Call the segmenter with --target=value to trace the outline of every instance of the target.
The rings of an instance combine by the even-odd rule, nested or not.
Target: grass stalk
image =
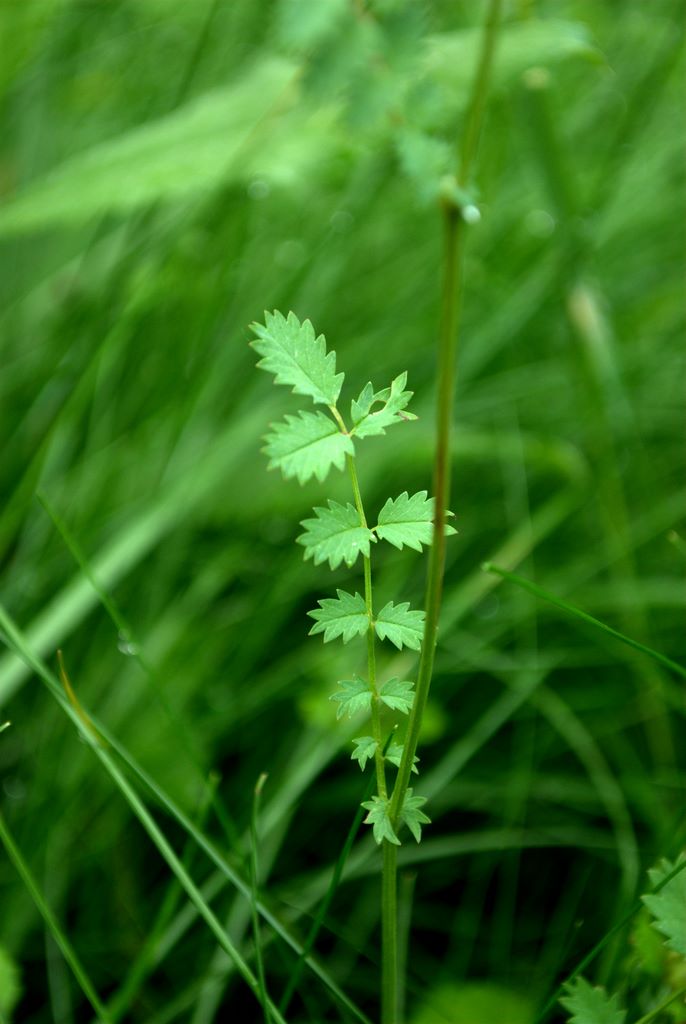
[[[623,634],[575,606],[557,597],[531,581],[514,573],[509,572],[487,561],[482,567],[484,571],[500,577],[505,580],[513,583],[537,597],[560,609],[569,615],[589,624],[604,633],[618,640],[622,643],[653,659],[683,678],[686,678],[686,668],[668,657],[650,647]]]
[[[259,804],[261,793],[267,778],[266,773],[261,773],[255,785],[252,806],[250,832],[251,841],[250,858],[251,904],[251,912],[256,963],[260,997],[264,1014],[265,1024],[272,1024],[272,1020],[269,1007],[260,935],[258,901],[259,883],[258,846],[258,824]]]
[[[148,774],[109,730],[92,715],[86,714],[96,732],[109,745],[106,750],[94,742],[94,737],[65,695],[54,675],[34,653],[28,641],[0,603],[0,626],[9,649],[24,663],[29,672],[35,672],[97,756],[117,787],[123,792],[135,815],[141,821],[141,811],[152,825],[155,834],[150,836],[197,911],[218,938],[217,931],[227,940],[218,943],[229,955],[236,969],[255,992],[257,981],[214,915],[149,814],[143,803],[118,769],[109,750],[114,752],[129,771],[193,840],[225,877],[248,900],[252,899],[250,886],[159,784]],[[368,1018],[336,983],[326,970],[309,955],[303,961],[349,1013],[363,1024],[371,1024]],[[259,913],[281,939],[299,955],[304,952],[302,946],[267,905],[258,901]],[[275,1006],[270,1008],[277,1024],[284,1024],[282,1015]],[[158,837],[164,843],[164,852],[157,843]],[[171,853],[171,863],[165,852]]]
[[[42,917],[56,944],[62,953],[76,980],[102,1024],[112,1024],[112,1019],[99,997],[95,988],[57,919],[45,900],[1,813],[0,814],[0,839],[9,859],[16,869]]]
[[[459,321],[463,294],[463,261],[466,223],[461,201],[447,193],[443,200],[443,272],[437,367],[438,393],[433,487],[435,499],[435,511],[433,541],[429,554],[425,607],[426,616],[415,697],[407,729],[402,756],[391,799],[390,815],[393,826],[397,827],[408,787],[431,682],[442,596],[445,555],[445,513],[450,501],[450,483],[451,433]],[[456,193],[460,196],[469,185],[483,120],[501,13],[502,0],[491,0],[483,33],[480,54],[465,121],[459,156]],[[384,949],[384,978],[382,1024],[399,1024],[399,992],[397,950],[397,882],[396,857],[383,860],[390,875],[384,881],[384,898],[389,901],[388,919],[384,911],[388,949]]]

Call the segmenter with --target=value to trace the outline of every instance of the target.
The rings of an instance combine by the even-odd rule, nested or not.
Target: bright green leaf
[[[367,384],[357,399],[351,403],[351,415],[353,423],[353,433],[361,438],[385,433],[385,428],[395,423],[405,420],[416,420],[416,415],[404,411],[414,392],[404,390],[408,374],[404,372],[393,380],[391,386],[375,393],[371,382]],[[377,405],[381,405],[377,410],[373,407]]]
[[[369,801],[363,802],[361,806],[369,811],[364,823],[373,824],[373,835],[377,844],[381,844],[384,838],[395,845],[401,845],[392,827],[389,814],[389,801],[376,795]]]
[[[379,538],[387,541],[402,551],[403,545],[422,552],[422,544],[430,545],[433,537],[433,522],[435,499],[427,497],[427,491],[416,492],[411,498],[406,490],[396,499],[388,499],[380,512],[376,532]],[[445,529],[446,535],[457,533],[454,528],[446,524]]]
[[[383,684],[380,689],[379,694],[380,700],[390,708],[394,710],[398,710],[407,715],[412,707],[414,696],[412,691],[414,684],[412,681],[401,681],[396,678],[392,678]]]
[[[658,893],[641,896],[643,902],[655,919],[654,927],[667,938],[666,946],[686,957],[686,866],[682,871],[669,881]],[[648,872],[652,885],[657,886],[679,865],[686,862],[686,858],[682,855],[676,863],[672,864],[667,860],[662,860],[658,866]]]
[[[430,823],[430,818],[420,809],[426,802],[426,798],[421,796],[413,796],[413,789],[408,789],[405,796],[401,813],[401,818],[409,828],[418,844],[421,840],[421,825]]]
[[[371,530],[360,524],[359,512],[350,504],[344,506],[334,501],[328,500],[329,508],[316,507],[314,510],[316,518],[305,519],[301,524],[306,532],[297,538],[297,542],[305,547],[305,559],[313,558],[316,566],[328,559],[331,568],[335,569],[343,560],[349,566],[353,565],[360,551],[369,558],[370,550],[370,542],[376,539]]]
[[[365,602],[361,595],[357,593],[353,596],[341,590],[337,590],[337,598],[327,598],[319,601],[320,608],[309,612],[308,615],[316,620],[315,625],[311,628],[309,636],[324,632],[324,642],[328,642],[340,636],[345,644],[355,636],[364,634],[368,631],[370,622]]]
[[[371,704],[372,695],[367,683],[358,676],[354,676],[352,680],[339,681],[338,685],[341,687],[341,691],[334,694],[329,699],[338,702],[337,720],[346,714],[350,717],[359,710],[369,711]]]
[[[379,612],[375,622],[375,629],[381,640],[388,639],[400,650],[404,646],[414,650],[420,650],[423,632],[424,611],[410,610],[409,601],[396,605],[391,601]]]
[[[624,1024],[626,1012],[619,1009],[617,995],[609,997],[605,990],[599,987],[592,987],[582,976],[577,976],[566,988],[568,994],[560,999],[561,1005],[572,1014],[569,1024]]]
[[[399,768],[404,748],[404,745],[392,743],[389,746],[384,758]],[[415,755],[413,758],[413,764],[411,770],[413,773],[418,774],[418,769],[416,766],[420,759]]]
[[[346,454],[353,454],[354,448],[350,437],[341,433],[335,423],[321,411],[313,413],[301,411],[298,415],[286,415],[285,420],[271,425],[271,431],[265,439],[267,443],[264,450],[270,459],[269,468],[279,467],[286,478],[296,477],[301,484],[314,476],[322,483],[332,466],[341,470],[344,466]]]
[[[301,323],[292,311],[286,319],[278,310],[273,313],[265,312],[265,324],[253,323],[250,329],[258,336],[250,343],[262,358],[257,366],[275,375],[275,383],[291,386],[294,393],[311,397],[314,402],[332,406],[336,405],[344,377],[344,373],[336,374],[336,356],[334,351],[327,353],[324,335],[316,336],[311,322],[307,319]]]
[[[373,757],[377,748],[377,741],[372,737],[368,736],[364,736],[353,739],[355,747],[350,759],[358,760],[361,769],[363,772],[367,762]],[[368,694],[371,696],[369,689]]]

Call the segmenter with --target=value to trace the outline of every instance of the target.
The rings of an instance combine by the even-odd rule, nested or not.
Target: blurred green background
[[[302,488],[267,472],[260,442],[269,422],[299,406],[255,368],[247,324],[273,308],[310,318],[336,350],[350,399],[370,377],[378,389],[407,368],[419,420],[366,443],[359,462],[366,507],[377,511],[388,495],[430,487],[441,244],[437,186],[452,164],[476,56],[484,3],[441,0],[0,0],[0,441],[0,599],[32,649],[54,669],[60,647],[78,697],[244,871],[253,785],[265,771],[260,847],[265,897],[296,936],[305,936],[366,784],[349,755],[361,722],[338,722],[328,698],[337,679],[358,669],[363,649],[308,640],[306,611],[337,587],[360,588],[360,567],[331,574],[302,561],[298,522],[327,497],[349,500],[344,474]],[[430,798],[431,824],[420,847],[403,844],[403,905],[411,917],[406,1010],[412,1024],[530,1024],[552,990],[647,886],[645,870],[661,855],[675,857],[684,842],[684,688],[655,665],[479,568],[490,557],[675,659],[684,658],[683,254],[683,5],[675,0],[523,0],[506,4],[473,197],[482,219],[470,228],[455,418],[453,506],[459,535],[450,542],[441,637],[416,789]],[[114,1019],[142,1022],[260,1021],[261,1010],[184,898],[115,787],[35,674],[9,649],[0,656],[0,766],[2,815],[103,998],[119,1001]],[[13,867],[0,855],[0,1014],[17,1022],[88,1022],[93,1016]],[[355,1003],[374,1019],[378,992],[378,854],[360,834],[316,948],[320,961]],[[679,972],[639,916],[586,972],[620,991],[633,1020],[649,1010]],[[223,882],[153,800],[152,810],[246,958],[252,957],[248,902]],[[425,564],[419,554],[375,551],[379,599],[421,603]],[[288,1020],[317,1022],[354,1019],[307,970]],[[294,954],[264,928],[269,989],[278,999],[294,967]],[[383,671],[412,674],[414,657],[384,653]],[[207,780],[213,771],[222,813],[208,807]]]

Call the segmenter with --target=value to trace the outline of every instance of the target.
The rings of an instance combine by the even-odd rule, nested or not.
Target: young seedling
[[[399,374],[388,387],[376,392],[369,382],[351,403],[349,427],[338,406],[344,375],[336,372],[336,353],[327,349],[323,335],[317,337],[309,319],[301,323],[292,311],[286,318],[278,311],[266,313],[264,323],[251,325],[256,338],[251,343],[261,357],[258,366],[274,375],[275,381],[325,407],[327,411],[300,411],[271,426],[264,449],[270,460],[269,468],[279,468],[287,479],[296,477],[302,485],[314,476],[322,483],[332,468],[349,470],[354,504],[329,501],[301,523],[304,531],[296,540],[304,547],[304,557],[319,565],[327,561],[332,570],[344,563],[350,568],[362,557],[365,595],[340,590],[318,601],[319,607],[309,613],[314,622],[309,634],[322,634],[325,643],[340,638],[345,644],[357,637],[365,637],[367,649],[367,678],[354,673],[340,682],[331,699],[337,704],[337,718],[366,711],[371,721],[371,734],[354,738],[352,757],[364,772],[367,762],[374,762],[377,792],[363,805],[376,842],[400,845],[399,826],[404,823],[419,843],[422,825],[430,822],[422,807],[426,799],[406,789],[397,822],[391,819],[387,766],[399,766],[404,747],[383,736],[381,712],[383,706],[407,715],[413,706],[413,681],[377,678],[376,640],[417,651],[421,650],[425,612],[412,609],[407,601],[390,601],[378,610],[374,603],[372,575],[372,548],[382,540],[401,550],[406,546],[420,552],[432,542],[434,502],[425,491],[388,498],[371,526],[364,507],[358,482],[356,444],[369,437],[385,434],[388,428],[417,419],[407,408],[413,393],[406,389],[407,373]],[[445,533],[456,533],[449,525]]]

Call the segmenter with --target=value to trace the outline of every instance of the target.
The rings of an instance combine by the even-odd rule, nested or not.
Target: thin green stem
[[[635,1024],[648,1024],[653,1021],[673,1002],[686,994],[686,986],[672,993],[661,1003],[654,1009],[639,1019]]]
[[[382,897],[382,1024],[397,1024],[399,1008],[398,941],[397,886],[397,846],[384,840],[383,848]]]
[[[305,962],[314,947],[315,942],[342,877],[343,870],[362,822],[365,813],[361,801],[356,813],[334,867],[330,883],[326,893],[317,911],[295,967],[290,973],[288,985],[279,1005],[280,1012],[285,1015],[293,995],[298,986]],[[363,801],[368,800],[372,792],[374,777],[370,775],[363,796]]]
[[[386,800],[387,796],[380,713],[380,706],[376,678],[375,636],[373,624],[373,593],[370,557],[363,556],[364,570],[365,603],[369,620],[367,636],[368,684],[372,694],[371,711],[373,737],[376,743],[374,758],[379,795]],[[356,507],[363,527],[367,527],[367,522],[362,501],[354,456],[347,455],[347,460]]]
[[[1,813],[0,815],[0,839],[10,860],[14,865],[31,897],[36,905],[56,943],[72,971],[75,978],[99,1019],[107,1024],[111,1024],[112,1019],[99,998],[95,989],[62,928],[44,898],[30,870],[14,840]]]
[[[260,935],[258,900],[259,869],[258,862],[258,825],[259,803],[262,790],[267,778],[266,773],[261,773],[254,788],[250,830],[251,841],[250,860],[251,896],[251,911],[256,964],[260,998],[264,1014],[265,1024],[272,1024],[272,1019],[269,1007]]]
[[[391,804],[391,820],[396,825],[405,798],[431,682],[442,594],[445,551],[445,514],[450,498],[450,445],[458,329],[463,289],[462,267],[466,225],[459,207],[446,200],[444,207],[443,277],[438,355],[438,393],[434,474],[435,509],[433,543],[430,551],[427,579],[425,624],[416,691]],[[502,0],[491,0],[479,61],[466,121],[460,160],[458,186],[467,187],[478,144],[499,23]]]
[[[463,290],[463,256],[466,225],[459,202],[453,197],[443,199],[443,271],[437,371],[438,389],[434,475],[435,508],[433,542],[429,556],[425,606],[426,616],[415,697],[408,725],[400,765],[391,797],[390,818],[395,830],[398,826],[408,787],[431,682],[442,595],[445,554],[445,515],[450,499],[450,448],[458,332]],[[491,0],[483,33],[481,50],[466,115],[460,149],[457,181],[458,193],[468,187],[481,131],[503,0]],[[397,856],[384,855],[384,947],[383,954],[384,974],[382,1016],[382,1024],[398,1024]]]

